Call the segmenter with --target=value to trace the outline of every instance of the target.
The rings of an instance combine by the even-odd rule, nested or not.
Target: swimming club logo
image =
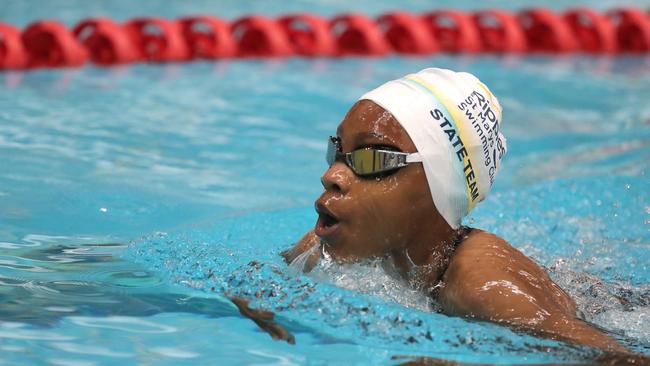
[[[499,132],[500,122],[498,118],[499,107],[484,95],[480,92],[475,90],[469,95],[457,106],[471,124],[481,144],[483,155],[483,162],[488,171],[490,187],[493,185],[496,173],[499,167],[500,161],[507,151],[506,147],[505,138]]]

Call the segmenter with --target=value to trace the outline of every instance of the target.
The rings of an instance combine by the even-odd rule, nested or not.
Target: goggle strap
[[[421,162],[423,161],[423,158],[421,154],[419,153],[412,153],[406,156],[406,163],[410,163]]]

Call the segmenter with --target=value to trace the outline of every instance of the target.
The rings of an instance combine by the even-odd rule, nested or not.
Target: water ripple
[[[0,339],[12,339],[33,340],[56,341],[71,341],[77,338],[73,336],[60,334],[51,331],[45,332],[39,329],[29,329],[27,325],[22,323],[0,322]]]
[[[151,347],[149,351],[166,357],[182,359],[186,359],[195,358],[199,356],[200,354],[183,350],[178,348],[168,347]]]
[[[74,343],[64,342],[54,342],[50,344],[56,348],[66,352],[82,354],[95,355],[111,357],[131,357],[135,354],[124,352],[114,351],[108,348],[100,346],[89,344]]]
[[[97,363],[92,361],[82,360],[76,360],[61,358],[50,358],[46,360],[48,361],[48,363],[59,366],[93,366],[97,365]]]
[[[19,263],[21,262],[25,262],[25,258],[11,257],[4,256],[0,258],[0,267],[19,271],[24,272],[22,271],[29,272],[53,272],[53,270],[45,267]]]
[[[75,316],[66,318],[77,325],[87,327],[104,328],[118,330],[133,333],[172,333],[177,331],[177,328],[167,325],[159,324],[151,321],[147,321],[141,318],[136,317],[118,316],[112,316],[100,318],[92,317],[80,317]]]

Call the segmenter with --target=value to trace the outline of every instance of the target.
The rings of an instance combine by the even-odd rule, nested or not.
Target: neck
[[[402,248],[394,250],[391,254],[395,265],[406,279],[420,286],[429,286],[438,283],[446,270],[448,264],[459,240],[461,241],[462,229],[454,230],[444,221],[443,225],[438,225],[427,232],[422,231],[419,240],[415,240]]]

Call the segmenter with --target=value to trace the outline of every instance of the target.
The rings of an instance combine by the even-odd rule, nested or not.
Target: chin
[[[349,243],[343,240],[337,240],[336,242],[332,242],[327,240],[323,240],[324,248],[325,252],[330,255],[332,259],[338,262],[350,262],[354,261],[359,257],[355,253],[350,251]]]
[[[358,246],[358,243],[341,240],[334,245],[324,242],[324,248],[325,252],[331,256],[334,261],[345,263],[350,263],[372,258],[379,256],[364,251],[362,252],[355,250],[356,248],[352,246]]]

